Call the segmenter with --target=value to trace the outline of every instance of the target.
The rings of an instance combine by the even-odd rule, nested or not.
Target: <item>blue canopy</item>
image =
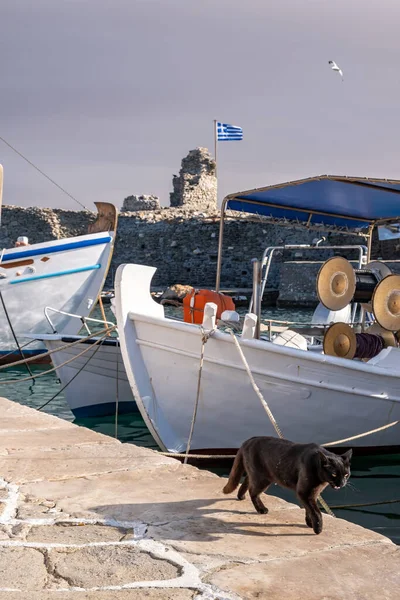
[[[309,178],[232,194],[226,197],[225,202],[228,209],[258,214],[276,219],[286,219],[308,225],[320,225],[358,229],[365,228],[380,222],[400,221],[400,181],[323,175]]]

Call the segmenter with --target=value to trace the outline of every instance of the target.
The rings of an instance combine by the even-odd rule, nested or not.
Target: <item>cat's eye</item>
[[[332,477],[336,477],[337,473],[335,472],[333,472],[331,473]]]
[[[349,474],[345,474],[344,477],[346,479],[350,478],[349,477]]]

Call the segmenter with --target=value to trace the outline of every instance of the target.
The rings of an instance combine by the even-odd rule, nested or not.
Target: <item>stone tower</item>
[[[170,203],[171,207],[176,207],[183,206],[190,208],[204,210],[216,210],[217,206],[217,181],[215,171],[215,161],[211,156],[208,149],[199,147],[190,151],[182,161],[179,176],[173,174],[173,191],[170,195]]]

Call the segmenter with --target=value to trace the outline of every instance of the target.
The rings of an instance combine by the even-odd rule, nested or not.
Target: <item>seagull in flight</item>
[[[335,61],[329,60],[328,63],[331,67],[332,70],[338,72],[340,75],[342,79],[342,81],[344,80],[343,73],[342,71],[336,63]]]

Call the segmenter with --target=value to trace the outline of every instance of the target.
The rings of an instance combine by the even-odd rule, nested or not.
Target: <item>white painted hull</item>
[[[286,438],[299,442],[328,443],[361,433],[400,419],[400,349],[392,348],[386,359],[375,365],[332,357],[277,345],[261,340],[239,340],[255,380]],[[195,404],[201,347],[201,331],[199,326],[173,321],[164,317],[163,308],[150,299],[149,288],[155,269],[136,265],[122,265],[117,271],[115,305],[122,352],[127,374],[139,408],[153,435],[162,448],[179,452],[185,450]],[[237,449],[244,440],[256,435],[276,435],[268,417],[252,387],[233,339],[229,334],[218,331],[206,343],[199,404],[191,446],[192,450],[220,450]],[[381,432],[354,441],[346,445],[362,447],[400,446],[400,431],[398,425]]]
[[[102,289],[107,273],[113,247],[113,233],[97,233],[6,250],[0,265],[0,271],[5,277],[0,279],[0,289],[10,321],[20,344],[26,343],[23,334],[52,331],[45,317],[44,308],[49,307],[71,313],[88,316]],[[0,305],[0,355],[17,348],[1,302]],[[80,320],[52,313],[51,317],[59,332],[74,334],[81,328]],[[30,350],[38,346],[37,342],[26,347]]]
[[[62,386],[67,385],[63,393],[70,408],[75,416],[81,418],[114,415],[117,409],[119,414],[137,411],[122,359],[120,347],[116,345],[116,339],[108,338],[102,345],[93,345],[97,338],[92,338],[92,340],[79,343],[53,353],[51,357]],[[36,338],[41,340],[45,343],[47,350],[54,350],[66,344],[84,338],[80,336],[40,335]],[[58,366],[86,350],[86,352],[63,367]],[[118,408],[115,404],[118,395]]]

